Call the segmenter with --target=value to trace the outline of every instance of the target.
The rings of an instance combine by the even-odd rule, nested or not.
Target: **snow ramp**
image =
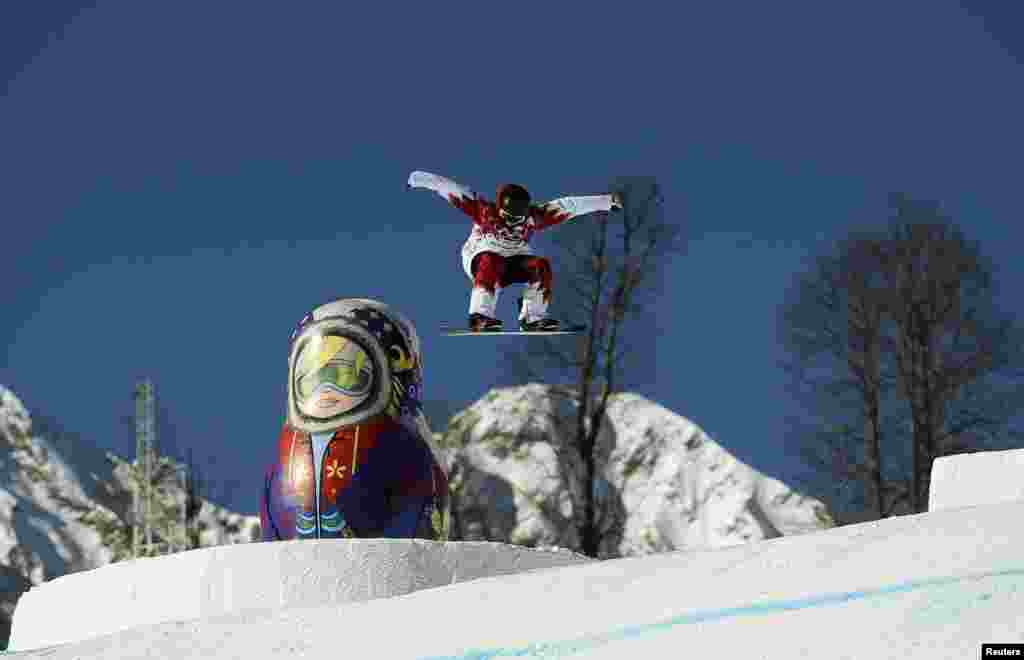
[[[493,658],[656,658],[711,657],[774,659],[817,657],[861,659],[908,658],[979,658],[982,643],[1024,642],[1024,504],[1015,502],[946,510],[867,523],[707,552],[663,554],[526,571],[422,590],[390,598],[338,604],[245,611],[146,626],[83,641],[12,655],[57,660],[113,658],[279,658],[332,659],[339,658],[483,660]],[[102,607],[103,594],[96,593],[93,606]],[[250,549],[234,545],[227,552]]]

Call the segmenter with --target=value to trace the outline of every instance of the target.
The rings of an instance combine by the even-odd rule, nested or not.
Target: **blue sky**
[[[492,386],[516,383],[495,344],[439,336],[437,326],[465,318],[469,290],[457,256],[470,227],[466,218],[429,193],[404,191],[405,177],[414,168],[445,174],[490,195],[499,181],[519,181],[538,198],[599,192],[618,174],[654,174],[665,188],[667,215],[682,226],[687,254],[664,265],[668,285],[635,344],[658,360],[636,379],[638,391],[697,422],[742,460],[783,479],[797,467],[783,418],[794,410],[777,364],[776,306],[805,257],[857,224],[881,220],[888,190],[940,200],[1000,265],[1005,306],[1017,312],[1024,271],[1017,258],[1023,202],[1018,192],[1024,143],[1024,51],[1019,12],[997,3],[915,2],[632,3],[610,10],[591,3],[305,3],[237,2],[6,4],[0,22],[0,182],[0,381],[37,409],[104,447],[128,453],[134,441],[118,418],[131,412],[131,387],[141,375],[153,376],[180,438],[243,484],[225,503],[254,512],[260,475],[282,424],[288,334],[305,311],[336,296],[375,296],[410,315],[425,341],[426,397],[465,407]],[[507,322],[513,317],[511,294],[502,309]]]

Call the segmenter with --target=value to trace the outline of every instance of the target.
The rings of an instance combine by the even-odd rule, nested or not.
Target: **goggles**
[[[516,215],[509,211],[503,209],[498,213],[502,218],[511,224],[518,224],[524,222],[527,218],[526,214]]]
[[[391,393],[388,358],[373,337],[361,329],[343,322],[324,321],[304,330],[296,341],[290,361],[292,409],[295,416],[293,425],[310,432],[319,432],[342,425],[355,423],[384,410]]]
[[[324,386],[337,391],[348,396],[356,397],[365,395],[370,392],[373,382],[373,371],[367,363],[368,357],[362,350],[357,348],[358,353],[354,359],[339,358],[330,360],[327,364],[317,370],[299,377],[296,384],[296,391],[302,400],[310,397]]]

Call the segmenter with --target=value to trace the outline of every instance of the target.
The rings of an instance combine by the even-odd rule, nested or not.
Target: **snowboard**
[[[565,335],[576,334],[587,329],[585,325],[568,324],[555,331],[524,331],[520,330],[478,331],[471,330],[463,326],[442,326],[441,331],[443,335],[450,336],[460,336],[465,335],[474,336],[481,335],[492,336],[515,335]]]

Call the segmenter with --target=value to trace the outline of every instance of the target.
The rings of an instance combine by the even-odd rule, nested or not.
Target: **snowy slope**
[[[979,657],[980,644],[1024,640],[1024,558],[1024,526],[1007,523],[1024,518],[1024,503],[1017,502],[907,516],[716,550],[625,558],[472,581],[393,598],[352,604],[274,611],[267,610],[156,625],[74,644],[11,654],[16,658],[78,659],[159,658],[333,659],[338,658],[483,660],[493,658],[756,658],[763,660],[802,658],[935,660]]]
[[[632,556],[683,549],[710,549],[828,528],[832,523],[824,505],[741,463],[691,421],[637,394],[621,394],[611,397],[605,425],[598,439],[598,467],[597,502],[603,536],[602,557]],[[577,523],[582,489],[581,462],[571,436],[575,421],[575,407],[557,387],[531,385],[493,390],[454,419],[438,442],[447,449],[453,493],[453,529],[458,539],[510,542],[533,546],[556,546],[579,549]]]
[[[123,475],[117,474],[103,452],[89,446],[76,446],[73,451],[61,450],[51,439],[34,433],[31,417],[21,401],[9,390],[0,385],[0,643],[5,643],[9,622],[16,600],[28,587],[58,576],[104,565],[110,561],[110,553],[102,544],[96,530],[78,520],[83,514],[99,509],[109,510],[120,520],[125,520],[131,503],[131,494]],[[201,543],[212,545],[250,540],[258,525],[258,517],[237,514],[205,502],[199,518],[207,525]],[[65,454],[73,456],[73,464]]]

